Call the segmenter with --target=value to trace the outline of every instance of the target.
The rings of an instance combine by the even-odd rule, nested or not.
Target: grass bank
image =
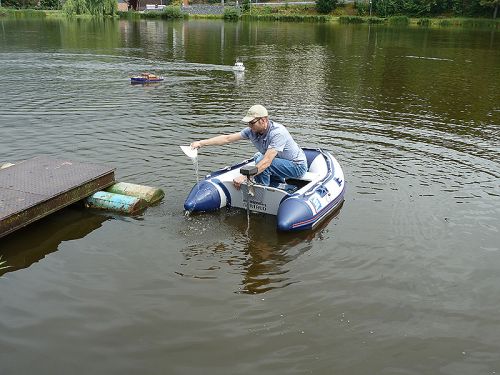
[[[117,17],[128,19],[225,19],[231,21],[243,20],[250,21],[310,22],[325,23],[358,24],[384,24],[394,26],[403,26],[437,28],[452,27],[475,28],[486,28],[500,30],[500,19],[472,18],[446,18],[442,17],[430,18],[411,18],[404,16],[395,16],[386,18],[354,15],[355,10],[348,6],[338,7],[330,15],[321,15],[316,12],[314,5],[286,5],[280,6],[253,6],[248,12],[242,13],[233,7],[227,7],[225,13],[221,15],[190,15],[183,13],[179,7],[172,6],[166,7],[163,11],[137,12],[130,11],[126,12],[117,12]],[[20,10],[0,7],[0,17],[27,18],[59,18],[68,17],[62,10],[47,10],[25,9]],[[93,16],[85,15],[76,17],[90,18]]]
[[[51,18],[55,19],[60,18],[67,18],[68,16],[61,10],[51,10],[29,9],[15,9],[0,7],[0,17],[6,17],[19,19],[42,18]],[[94,16],[86,14],[88,15],[80,15],[75,17],[82,18],[94,18]]]
[[[57,13],[58,15],[62,12],[58,11],[40,10],[30,9],[26,9],[20,10],[8,8],[0,7],[0,17],[24,18],[45,18]]]
[[[357,24],[361,23],[376,24],[387,24],[395,26],[407,26],[430,27],[453,27],[476,28],[487,28],[500,29],[500,19],[470,18],[444,18],[440,17],[434,18],[411,18],[404,16],[395,16],[386,18],[354,16],[340,16],[338,19],[340,23],[349,24]]]

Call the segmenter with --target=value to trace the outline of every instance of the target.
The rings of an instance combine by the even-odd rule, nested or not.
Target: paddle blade
[[[180,146],[185,155],[192,159],[196,158],[198,153],[198,150],[193,148],[190,147],[192,146]]]

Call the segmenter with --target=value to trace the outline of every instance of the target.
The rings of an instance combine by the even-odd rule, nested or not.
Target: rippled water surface
[[[0,240],[0,253],[9,266],[0,279],[0,361],[3,374],[486,374],[500,373],[500,234],[499,140],[500,118],[500,33],[491,30],[401,28],[280,23],[199,21],[169,23],[158,21],[0,20],[0,162],[15,162],[41,154],[115,166],[118,180],[164,188],[165,200],[138,216],[130,217],[69,208]],[[201,138],[240,130],[244,110],[254,103],[267,105],[272,118],[286,124],[300,145],[329,149],[342,164],[347,182],[346,200],[340,212],[316,231],[293,234],[276,233],[274,217],[251,214],[248,229],[246,212],[232,209],[210,214],[184,216],[183,201],[196,180],[195,167],[178,146]],[[254,152],[250,144],[240,143],[222,147],[202,148],[198,159],[200,175],[248,157]],[[146,86],[130,85],[129,76],[147,70],[166,76],[164,83]],[[231,66],[239,56],[248,68],[243,74],[232,72]]]

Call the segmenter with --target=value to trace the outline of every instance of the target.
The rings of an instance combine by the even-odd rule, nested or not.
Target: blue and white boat
[[[132,84],[136,84],[155,83],[160,82],[164,80],[164,77],[155,75],[156,74],[148,73],[142,73],[138,76],[134,76],[130,78]]]
[[[265,186],[252,183],[244,184],[239,191],[233,186],[233,179],[243,171],[255,165],[253,159],[248,159],[235,165],[221,169],[210,174],[193,187],[184,204],[184,208],[191,212],[199,212],[214,211],[224,207],[235,207],[277,216],[277,228],[282,231],[291,231],[313,229],[320,223],[340,208],[344,200],[345,184],[343,172],[339,163],[330,153],[321,149],[304,149],[308,164],[308,171],[301,179],[287,179],[285,183],[278,183],[271,186]]]

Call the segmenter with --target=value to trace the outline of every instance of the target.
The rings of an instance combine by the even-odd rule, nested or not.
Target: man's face
[[[252,131],[256,133],[263,134],[266,129],[267,123],[266,118],[255,118],[255,119],[249,122],[248,125],[251,129]]]

